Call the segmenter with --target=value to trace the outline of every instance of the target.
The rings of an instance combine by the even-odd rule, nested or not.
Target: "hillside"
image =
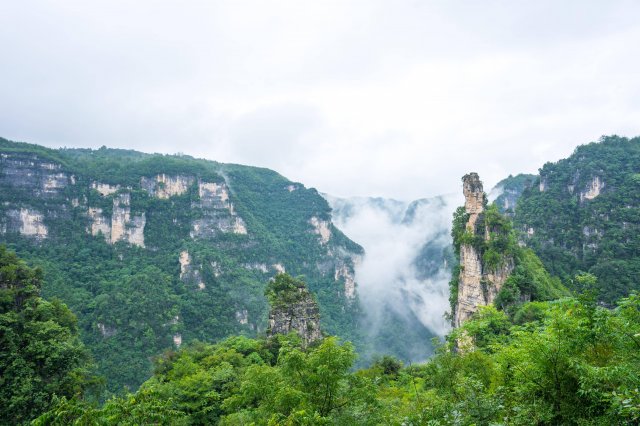
[[[510,216],[513,216],[517,202],[525,190],[533,185],[537,177],[536,175],[526,174],[519,174],[515,176],[511,175],[497,183],[491,191],[489,197],[497,206],[500,211]]]
[[[134,389],[151,374],[151,358],[168,348],[175,348],[195,339],[212,342],[233,334],[258,335],[267,329],[267,307],[263,289],[269,278],[282,271],[303,276],[319,302],[323,330],[358,342],[358,302],[353,274],[354,261],[362,254],[362,248],[344,236],[331,222],[330,207],[318,193],[266,169],[217,163],[184,156],[153,155],[124,150],[51,149],[0,139],[0,240],[31,264],[44,267],[43,296],[61,298],[78,317],[80,333],[97,362],[99,372],[108,378],[108,390]]]
[[[637,278],[640,273],[640,138],[629,139],[615,136],[602,137],[599,141],[578,147],[569,158],[544,165],[534,185],[524,190],[515,210],[514,222],[524,242],[537,253],[551,273],[560,277],[575,289],[580,289],[580,283],[572,281],[578,271],[589,272],[598,278],[598,290],[600,300],[610,304],[640,288]]]

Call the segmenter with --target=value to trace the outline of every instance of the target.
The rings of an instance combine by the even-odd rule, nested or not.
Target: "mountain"
[[[524,243],[535,251],[551,273],[560,277],[575,289],[581,289],[581,283],[573,278],[580,271],[591,273],[598,278],[597,290],[601,301],[611,304],[618,299],[640,288],[637,278],[640,273],[640,139],[609,136],[592,143],[578,147],[571,156],[555,163],[547,163],[542,167],[534,185],[524,190],[515,210],[514,222]]]
[[[233,334],[257,335],[266,331],[268,310],[263,288],[278,271],[302,276],[318,301],[323,330],[358,342],[359,303],[352,268],[364,250],[332,225],[330,205],[313,189],[309,189],[270,170],[208,161],[180,155],[162,155],[112,149],[52,149],[0,139],[0,240],[32,265],[43,266],[44,274],[42,296],[62,299],[78,317],[80,334],[96,360],[99,372],[106,377],[108,390],[115,393],[125,387],[134,389],[151,374],[152,357],[193,340],[214,341]]]
[[[517,202],[525,189],[530,188],[534,183],[537,177],[536,175],[528,174],[519,174],[515,176],[511,175],[496,184],[487,197],[495,203],[500,211],[510,216],[513,216]]]
[[[472,172],[463,177],[464,206],[459,207],[454,214],[452,233],[456,257],[456,263],[451,282],[451,306],[453,314],[453,325],[458,329],[486,306],[494,306],[516,318],[523,304],[530,301],[551,300],[569,295],[559,279],[551,277],[535,254],[529,249],[519,245],[509,217],[500,213],[497,204],[488,205],[487,197],[483,190],[483,185],[477,173]],[[461,348],[474,344],[462,335],[458,342]]]
[[[350,198],[338,198],[325,195],[333,210],[333,221],[346,235],[363,245],[365,252],[364,257],[355,264],[356,279],[360,290],[359,294],[364,316],[362,329],[367,331],[366,340],[368,350],[364,357],[376,354],[392,354],[406,361],[423,360],[433,352],[431,339],[437,336],[442,337],[449,331],[449,322],[444,317],[448,307],[448,282],[450,278],[450,267],[453,256],[450,237],[451,216],[459,196],[444,196],[407,202],[390,199],[358,197]]]
[[[588,295],[540,302],[541,278],[550,279],[531,250],[519,246],[509,218],[500,214],[496,205],[487,205],[477,173],[464,176],[465,206],[457,209],[452,230],[462,263],[459,276],[460,302],[466,301],[465,287],[478,295],[486,292],[485,306],[480,306],[443,341],[428,362],[406,366],[392,357],[380,357],[368,369],[353,370],[356,356],[351,343],[318,334],[317,306],[302,281],[279,273],[265,291],[271,304],[270,337],[255,339],[235,335],[215,344],[195,342],[158,357],[153,374],[136,393],[117,396],[100,405],[81,398],[54,398],[51,408],[32,422],[36,425],[69,424],[306,424],[366,425],[389,424],[597,424],[608,425],[637,424],[640,417],[638,342],[640,331],[640,297],[636,294],[620,300],[616,309],[600,306]],[[479,271],[481,278],[474,281],[473,270]],[[462,342],[473,344],[473,350],[467,350]],[[509,277],[502,282],[496,271]]]

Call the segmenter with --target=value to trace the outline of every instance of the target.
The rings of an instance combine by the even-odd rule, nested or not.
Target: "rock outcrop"
[[[294,331],[301,337],[304,347],[322,338],[322,333],[320,327],[320,317],[318,304],[303,282],[293,278],[286,274],[278,274],[269,284],[267,293],[271,306],[269,317],[267,335],[272,336],[278,334],[287,334]]]
[[[354,299],[356,295],[356,288],[355,275],[352,268],[351,268],[346,264],[342,264],[336,266],[334,278],[336,282],[342,279],[344,282],[344,293],[346,298],[350,299]]]
[[[201,217],[193,221],[191,235],[192,238],[208,238],[215,237],[219,232],[246,235],[248,232],[245,224],[242,218],[238,216],[230,200],[228,187],[225,183],[207,182],[199,180],[198,183],[198,190],[199,200],[194,202],[192,207],[197,209],[202,213]]]
[[[479,306],[493,304],[497,295],[514,268],[514,262],[512,258],[503,259],[499,266],[490,268],[483,265],[482,254],[478,248],[469,243],[462,243],[460,247],[460,273],[458,283],[457,301],[453,318],[454,326],[458,327],[478,310]],[[482,216],[485,208],[486,198],[482,184],[477,173],[471,173],[463,177],[463,191],[465,198],[465,212],[469,215],[466,225],[466,232],[481,237],[487,242],[490,238],[491,233],[488,225],[483,224]]]
[[[193,183],[195,179],[191,176],[178,175],[172,176],[161,173],[152,178],[144,177],[141,178],[141,188],[145,190],[152,196],[162,199],[167,199],[173,196],[184,194]]]
[[[580,201],[583,202],[586,200],[592,200],[600,195],[601,192],[605,185],[603,180],[599,176],[595,176],[591,181],[588,186],[584,191],[580,193]]]
[[[309,223],[313,226],[313,232],[320,236],[320,242],[323,246],[328,243],[331,237],[330,223],[328,221],[322,220],[315,216],[310,219]]]
[[[101,233],[109,244],[113,244],[119,241],[125,241],[133,245],[137,245],[141,247],[145,247],[144,238],[144,230],[146,222],[145,212],[143,212],[139,215],[132,215],[130,205],[130,193],[120,193],[113,197],[113,203],[112,214],[110,219],[104,216],[102,209],[89,207],[87,213],[90,220],[89,230],[93,236]]]
[[[46,238],[48,234],[48,230],[44,222],[44,216],[39,212],[32,209],[22,208],[19,210],[11,210],[6,213],[9,220],[9,224],[8,228],[12,230],[17,230],[20,234],[37,239],[42,239]]]
[[[91,183],[91,188],[96,190],[101,196],[107,196],[111,195],[115,193],[119,190],[121,189],[120,185],[113,185],[105,183],[95,182],[95,181]]]
[[[180,267],[180,279],[184,282],[188,283],[195,284],[200,291],[206,288],[206,284],[204,282],[200,268],[196,267],[192,264],[192,258],[188,251],[185,250],[180,253],[179,259]]]

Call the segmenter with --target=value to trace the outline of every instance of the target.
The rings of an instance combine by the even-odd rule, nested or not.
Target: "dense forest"
[[[424,364],[404,366],[391,356],[379,358],[367,369],[353,370],[356,354],[351,344],[329,336],[305,348],[296,333],[265,338],[230,337],[217,344],[193,342],[177,351],[169,350],[154,359],[154,374],[136,393],[113,397],[101,405],[84,392],[97,382],[88,372],[90,360],[76,334],[74,317],[61,302],[46,303],[38,295],[40,272],[29,268],[3,248],[0,252],[2,351],[2,423],[23,422],[37,415],[34,425],[103,424],[216,424],[343,424],[518,425],[543,424],[619,425],[640,421],[640,298],[636,293],[619,301],[613,310],[598,305],[589,291],[576,298],[563,298],[555,301],[525,303],[512,315],[489,305],[449,336],[431,360]],[[456,351],[456,338],[462,333],[473,338],[474,351]],[[271,286],[267,290],[276,305],[279,287]]]
[[[484,203],[472,222],[466,205],[454,212],[452,229],[453,251],[459,255],[465,246],[478,256],[481,292],[490,293],[490,276],[509,273],[494,298],[444,338],[430,342],[436,352],[426,361],[415,365],[385,354],[363,363],[358,354],[358,300],[350,295],[347,277],[337,273],[363,251],[330,224],[330,208],[318,194],[269,171],[170,156],[150,156],[130,151],[46,150],[36,146],[3,142],[2,235],[9,248],[0,248],[0,423],[47,425],[88,424],[359,425],[623,425],[640,423],[640,297],[635,276],[638,201],[634,192],[638,139],[609,137],[577,149],[569,159],[544,166],[537,180],[523,174],[503,181],[509,202]],[[110,241],[101,231],[94,234],[87,213],[92,207],[115,215],[126,204],[128,217],[145,217],[144,240]],[[304,327],[282,335],[267,328],[268,309],[281,309],[291,325],[297,312],[308,317]],[[171,191],[172,181],[144,180],[159,173],[193,177],[182,192],[165,197],[157,195]],[[455,257],[450,289],[451,311],[455,311],[464,264]],[[116,165],[103,166],[110,162],[130,161],[116,178],[107,177]],[[116,190],[107,194],[99,192],[94,176]],[[224,197],[211,198],[203,188],[225,189]],[[210,225],[212,232],[203,236],[193,223]],[[290,208],[291,198],[301,197],[299,210]],[[76,183],[55,186],[61,175]],[[283,262],[291,275],[271,266]],[[319,317],[323,333],[315,328]],[[20,175],[26,169],[38,172]]]
[[[62,300],[78,316],[78,332],[95,359],[99,374],[107,379],[106,395],[136,389],[152,372],[151,358],[164,350],[196,339],[211,342],[236,334],[255,336],[265,330],[268,307],[263,291],[269,277],[281,270],[305,277],[311,290],[318,297],[324,330],[361,345],[358,328],[359,304],[353,288],[353,262],[363,251],[330,223],[330,206],[316,191],[290,181],[271,170],[219,163],[182,156],[145,154],[133,151],[102,148],[97,150],[69,149],[52,150],[40,146],[0,140],[0,233],[4,244],[42,271],[42,295]]]
[[[549,271],[559,277],[571,287],[576,288],[581,284],[572,280],[573,276],[580,271],[591,273],[598,278],[598,299],[613,306],[618,299],[640,288],[637,278],[640,274],[640,176],[640,138],[627,138],[610,136],[589,144],[579,146],[569,158],[544,165],[535,184],[524,189],[515,209],[514,222],[525,243],[537,253]]]

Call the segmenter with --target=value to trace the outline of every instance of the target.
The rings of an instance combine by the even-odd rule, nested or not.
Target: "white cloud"
[[[371,1],[316,1],[140,1],[54,2],[40,1],[6,2],[0,7],[0,52],[6,63],[0,70],[0,136],[55,146],[99,146],[103,144],[149,151],[182,152],[218,160],[272,167],[293,179],[337,195],[377,195],[407,199],[457,191],[461,174],[478,170],[488,187],[511,173],[534,172],[545,162],[569,155],[576,145],[613,133],[631,136],[639,134],[640,59],[635,51],[640,42],[640,4],[632,1],[511,2]]]

